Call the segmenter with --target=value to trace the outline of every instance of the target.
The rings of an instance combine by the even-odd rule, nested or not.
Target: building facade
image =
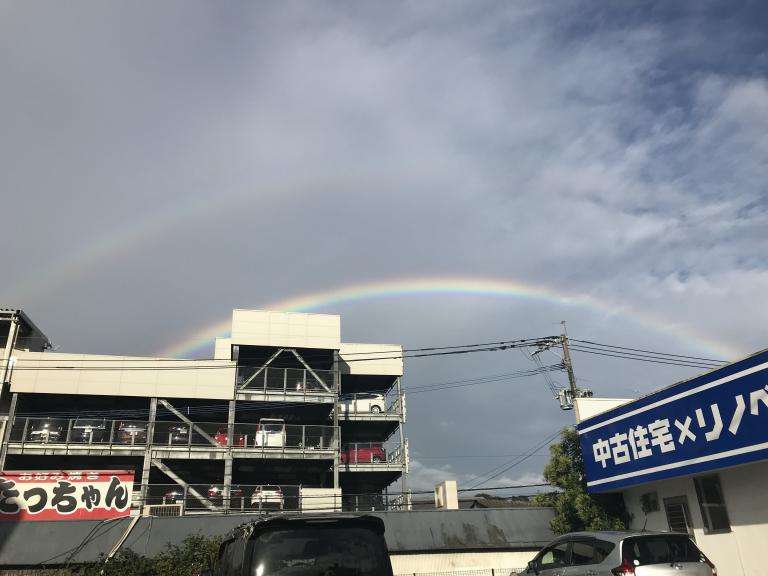
[[[578,428],[587,477],[588,490],[595,492],[620,492],[632,517],[632,528],[689,533],[722,574],[768,576],[768,567],[763,560],[765,545],[768,540],[768,486],[764,480],[768,470],[768,351],[764,351],[689,380],[672,385],[637,400],[603,399],[577,399]]]
[[[371,510],[407,508],[408,443],[404,431],[407,410],[400,380],[404,372],[401,345],[341,343],[340,316],[252,310],[233,310],[231,337],[217,339],[212,358],[198,360],[52,353],[46,336],[19,310],[4,310],[0,322],[4,382],[0,402],[0,470],[135,470],[134,503],[146,513],[169,514],[261,510]]]

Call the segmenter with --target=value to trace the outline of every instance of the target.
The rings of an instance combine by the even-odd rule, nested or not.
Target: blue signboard
[[[593,492],[614,490],[645,482],[706,471],[768,458],[768,350],[697,377],[674,385],[581,422],[577,427],[586,471],[588,491]]]

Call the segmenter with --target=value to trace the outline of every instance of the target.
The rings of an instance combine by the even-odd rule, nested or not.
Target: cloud
[[[555,333],[564,318],[575,335],[625,345],[711,355],[698,340],[681,340],[664,330],[664,323],[745,353],[761,348],[768,311],[761,303],[768,284],[765,172],[768,158],[765,8],[698,1],[695,5],[650,4],[628,10],[599,2],[403,2],[395,5],[203,3],[72,4],[62,8],[7,1],[0,9],[0,69],[5,93],[0,109],[0,187],[6,219],[0,237],[4,249],[3,304],[23,306],[63,350],[145,355],[232,310],[360,281],[409,276],[478,275],[517,279],[618,303],[628,314],[605,314],[535,301],[437,295],[342,304],[322,311],[342,313],[345,339],[423,345],[474,342]],[[573,420],[549,396],[542,378],[417,395],[409,400],[408,432],[413,449],[424,456],[522,453]],[[692,374],[675,368],[639,366],[576,355],[577,377],[601,395],[636,394]],[[422,384],[507,372],[531,365],[520,355],[490,354],[458,359],[409,361],[406,384]],[[448,473],[465,482],[500,460],[455,459],[450,468],[414,466],[414,481],[426,485]],[[540,472],[543,457],[521,464],[519,477]],[[644,315],[663,319],[654,330],[632,318]]]

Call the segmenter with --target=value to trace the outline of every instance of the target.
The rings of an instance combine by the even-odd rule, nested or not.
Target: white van
[[[256,429],[255,445],[258,447],[268,447],[266,448],[277,447],[281,448],[286,446],[286,427],[284,419],[260,419]]]

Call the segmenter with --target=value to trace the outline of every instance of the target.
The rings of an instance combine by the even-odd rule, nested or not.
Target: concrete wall
[[[403,358],[390,358],[394,356],[402,356],[403,350],[401,345],[385,344],[342,343],[339,353],[342,361],[341,366],[342,373],[346,374],[403,376]]]
[[[768,476],[768,462],[764,461],[718,471],[731,526],[731,533],[705,535],[703,522],[692,477],[688,476],[644,484],[624,491],[624,498],[630,513],[634,515],[632,528],[642,528],[646,519],[639,500],[642,494],[654,491],[658,493],[660,511],[649,513],[647,521],[647,530],[669,530],[664,509],[664,498],[683,496],[687,498],[696,541],[700,548],[716,565],[721,575],[768,576],[768,564],[765,560],[765,551],[768,544],[768,484],[765,480]]]
[[[499,553],[520,552],[527,558],[554,537],[548,525],[553,516],[552,510],[545,508],[523,508],[519,509],[391,512],[373,513],[385,520],[387,545],[393,554],[417,553],[446,554],[460,552],[494,551]],[[0,566],[25,566],[38,564],[55,557],[50,563],[62,562],[84,539],[89,538],[88,544],[72,558],[73,562],[95,560],[107,552],[125,531],[131,519],[125,518],[103,524],[92,521],[35,522],[0,522]],[[222,535],[239,525],[255,517],[247,515],[206,515],[175,518],[141,518],[126,540],[125,546],[140,554],[152,556],[163,550],[168,543],[180,543],[187,535],[197,533],[208,536]],[[461,557],[451,556],[453,562],[464,561]],[[501,559],[487,557],[488,562]]]
[[[198,360],[168,361],[163,359],[133,357],[78,354],[19,352],[11,379],[11,392],[114,396],[158,397],[214,399],[232,399],[234,394],[235,366],[234,362],[216,361],[216,368],[199,370],[199,366],[213,366],[212,361]]]
[[[233,345],[248,345],[296,348],[340,349],[340,316],[323,314],[290,313],[260,310],[247,310],[235,309],[233,313],[231,340]]]
[[[574,401],[575,415],[577,423],[624,404],[632,401],[632,399],[610,398],[596,398],[576,398]]]
[[[507,551],[501,552],[493,551],[440,553],[390,554],[394,574],[399,575],[423,573],[482,570],[496,570],[497,576],[506,576],[512,571],[525,569],[528,563],[537,553],[538,549],[525,551]]]

